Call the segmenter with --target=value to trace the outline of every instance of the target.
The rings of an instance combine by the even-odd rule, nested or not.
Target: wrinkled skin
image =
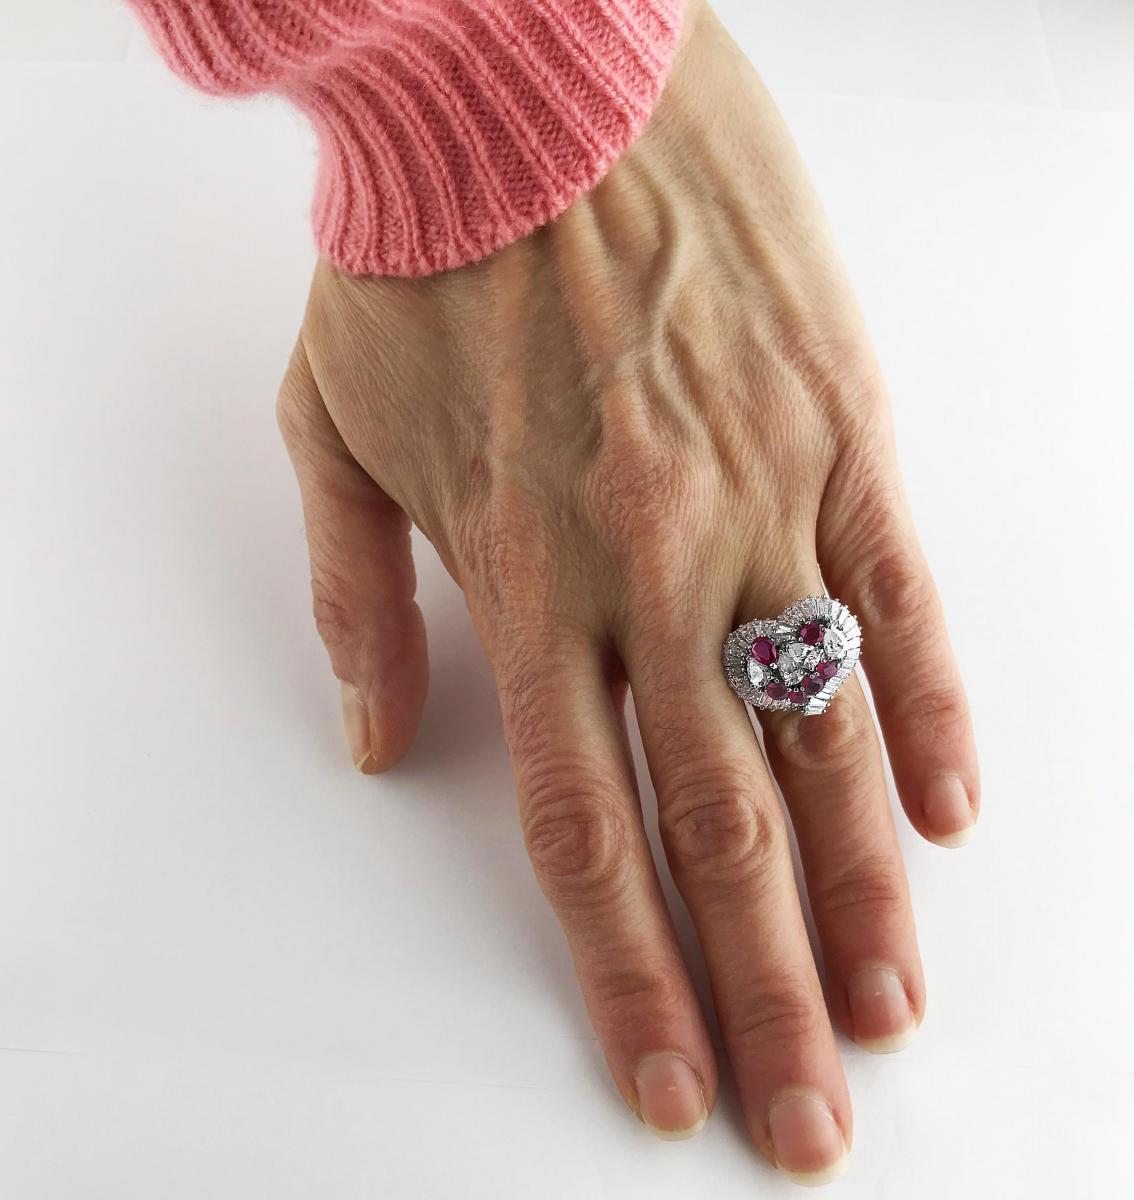
[[[351,278],[321,263],[279,402],[279,419],[304,492],[318,625],[344,689],[347,728],[359,768],[378,772],[402,756],[413,738],[427,688],[426,635],[414,594],[409,524],[420,526],[463,591],[497,680],[526,841],[540,882],[563,923],[594,1025],[623,1098],[658,1132],[676,1137],[696,1130],[716,1098],[717,1071],[706,1025],[676,943],[642,827],[622,711],[631,688],[658,802],[663,847],[704,949],[723,1038],[753,1141],[774,1164],[816,1182],[835,1170],[851,1137],[851,1110],[831,1024],[873,1049],[896,1049],[920,1022],[925,1002],[921,966],[874,725],[860,684],[852,678],[823,718],[765,717],[768,766],[720,667],[720,647],[731,627],[825,587],[852,607],[864,625],[864,659],[899,794],[912,825],[931,840],[956,845],[977,815],[978,779],[966,701],[898,478],[884,386],[826,225],[786,130],[755,74],[708,8],[690,5],[685,40],[665,95],[645,133],[601,185],[550,226],[478,264],[424,280]],[[798,840],[829,979],[828,1013],[794,888],[787,833],[768,768],[781,786]]]

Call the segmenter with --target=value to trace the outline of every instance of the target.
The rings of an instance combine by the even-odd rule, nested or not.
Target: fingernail
[[[843,1137],[829,1105],[817,1098],[804,1093],[789,1093],[773,1101],[769,1111],[769,1131],[777,1166],[794,1182],[807,1186],[817,1186],[834,1180],[846,1170],[847,1152]]]
[[[679,1140],[693,1136],[705,1125],[708,1114],[700,1079],[693,1068],[684,1058],[672,1053],[666,1052],[648,1056],[639,1063],[634,1077],[641,1119],[658,1137],[668,1140]]]
[[[353,762],[357,769],[365,771],[371,752],[369,717],[365,703],[358,689],[349,683],[342,682],[342,708],[345,731]]]
[[[924,799],[924,813],[927,831],[931,839],[940,846],[951,848],[962,846],[971,838],[973,831],[973,815],[967,791],[961,779],[955,775],[939,775],[930,780]]]
[[[874,1053],[889,1053],[902,1049],[914,1039],[917,1029],[905,987],[899,975],[889,967],[878,966],[861,968],[848,980],[847,989],[856,1044]]]

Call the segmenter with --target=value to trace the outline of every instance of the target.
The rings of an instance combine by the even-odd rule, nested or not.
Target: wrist
[[[556,217],[601,178],[645,124],[659,95],[679,37],[682,0],[404,0],[396,5],[369,0],[330,0],[299,15],[290,6],[255,4],[248,0],[132,0],[170,64],[198,87],[234,95],[269,88],[287,96],[311,118],[319,143],[319,171],[312,213],[318,247],[334,263],[353,274],[424,275],[473,262]],[[286,9],[287,21],[270,13]]]

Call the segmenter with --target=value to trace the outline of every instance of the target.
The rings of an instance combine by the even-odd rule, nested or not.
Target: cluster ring
[[[828,596],[807,596],[790,604],[778,617],[752,620],[733,631],[725,641],[722,658],[726,678],[736,695],[755,708],[776,711],[796,711],[808,717],[823,714],[858,662],[862,640],[860,623],[844,604]]]

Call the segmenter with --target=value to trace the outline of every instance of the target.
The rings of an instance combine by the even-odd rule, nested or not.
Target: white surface
[[[620,1109],[574,988],[568,955],[524,861],[490,680],[459,598],[425,545],[418,554],[435,671],[423,734],[408,762],[380,782],[353,775],[340,740],[336,689],[309,621],[299,504],[271,416],[275,388],[297,327],[312,259],[305,221],[312,147],[298,120],[267,102],[232,109],[190,94],[161,70],[110,0],[36,0],[5,11],[0,56],[0,551],[0,759],[0,1196],[7,1200],[468,1198],[574,1200],[794,1194],[744,1146],[730,1094],[695,1142],[658,1144]],[[721,9],[780,96],[837,226],[892,385],[906,473],[971,688],[983,753],[986,804],[978,838],[964,852],[942,852],[903,832],[931,994],[922,1036],[898,1058],[845,1053],[856,1109],[855,1155],[838,1195],[892,1199],[1127,1197],[1134,1055],[1130,1010],[1134,762],[1129,659],[1132,356],[1129,283],[1134,274],[1134,32],[1128,0],[807,1],[729,0]],[[1041,601],[1066,621],[1054,637],[1039,622]]]

